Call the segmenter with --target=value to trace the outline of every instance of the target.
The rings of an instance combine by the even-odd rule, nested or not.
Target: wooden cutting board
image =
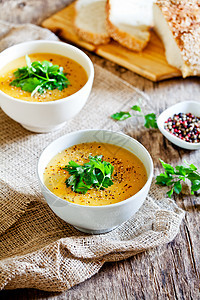
[[[53,15],[42,23],[42,26],[49,29],[61,38],[78,46],[80,46],[116,63],[144,77],[153,81],[159,81],[175,77],[181,76],[181,72],[167,63],[164,52],[164,47],[162,43],[159,39],[154,32],[152,32],[150,41],[148,45],[141,53],[137,53],[127,49],[116,42],[112,40],[109,44],[96,46],[92,44],[86,42],[77,36],[75,32],[73,27],[74,9],[74,4],[72,4],[67,7]]]

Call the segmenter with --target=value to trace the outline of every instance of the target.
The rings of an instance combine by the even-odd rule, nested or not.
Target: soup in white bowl
[[[57,139],[44,149],[38,161],[38,177],[42,192],[50,208],[61,218],[81,231],[96,234],[110,231],[124,222],[136,213],[143,203],[148,193],[151,184],[153,173],[153,163],[151,157],[146,149],[136,140],[124,134],[105,130],[84,130],[82,131],[72,132]],[[146,177],[145,182],[135,194],[127,195],[126,199],[118,202],[118,191],[114,196],[113,203],[107,205],[108,203],[100,205],[88,205],[88,203],[77,204],[62,198],[58,196],[49,189],[46,184],[46,178],[44,175],[51,161],[60,153],[70,148],[85,143],[98,143],[100,147],[102,143],[117,146],[111,149],[124,149],[130,153],[130,158],[133,155],[144,165]],[[131,169],[131,171],[127,173],[130,179],[132,185],[134,185],[134,169]],[[109,156],[106,156],[102,159],[110,160],[107,158],[113,155],[117,158],[118,151],[112,151]],[[75,162],[82,165],[85,161],[81,161]],[[125,174],[126,170],[121,170],[121,174]],[[66,199],[68,196],[68,192],[72,193],[67,190],[66,193]],[[93,152],[89,150],[86,156]],[[59,160],[62,166],[66,165]],[[115,174],[113,170],[112,181]],[[94,151],[93,155],[98,152]],[[112,159],[110,161],[112,165]],[[63,180],[66,180],[65,176]]]
[[[74,145],[60,152],[54,157],[51,160],[46,167],[44,173],[44,183],[49,190],[57,196],[69,202],[82,205],[95,206],[107,205],[117,203],[127,199],[137,193],[145,184],[147,180],[147,175],[146,170],[143,164],[136,155],[125,149],[112,144],[93,142]],[[109,177],[112,182],[110,186],[99,188],[99,183],[95,188],[95,184],[90,184],[91,177],[95,174],[95,168],[91,169],[92,166],[88,165],[91,156],[94,157],[102,157],[101,162],[108,162],[113,168],[112,172]],[[87,176],[80,178],[79,174],[77,174],[77,179],[74,185],[69,186],[66,181],[69,181],[70,175],[65,166],[69,164],[72,161],[79,165],[74,171],[84,170],[83,166],[86,165],[85,171]],[[76,190],[75,185],[80,185],[82,182],[83,186],[82,193],[80,188]],[[98,167],[104,167],[99,160],[95,160],[100,166]],[[84,178],[90,183],[85,185]],[[103,174],[100,174],[100,181],[102,178]]]
[[[17,60],[27,55],[30,56],[38,54],[45,55],[47,54],[52,55],[64,56],[67,61],[69,59],[74,61],[82,67],[86,73],[87,79],[85,84],[77,91],[72,94],[55,101],[47,101],[45,102],[21,100],[7,94],[0,89],[0,105],[2,109],[9,117],[18,122],[25,128],[31,131],[38,132],[49,132],[60,128],[65,125],[67,121],[71,119],[81,111],[87,100],[90,94],[93,82],[94,74],[94,68],[92,63],[88,56],[84,52],[77,48],[66,43],[61,42],[37,40],[38,41],[31,41],[15,45],[7,49],[0,53],[0,72],[13,61]]]
[[[29,55],[31,63],[39,63],[44,67],[48,61],[50,66],[49,68],[50,70],[56,66],[63,69],[62,73],[66,75],[67,80],[70,83],[61,89],[58,85],[58,88],[50,89],[48,88],[43,90],[42,93],[36,92],[33,96],[31,91],[24,90],[23,85],[27,83],[30,78],[34,78],[39,79],[43,74],[36,73],[36,75],[28,78],[28,71],[27,76],[24,80],[24,76],[23,72],[21,78],[22,87],[11,84],[16,80],[15,74],[17,70],[22,70],[27,67],[25,56],[18,58],[11,62],[1,69],[0,74],[0,90],[5,93],[14,98],[34,102],[43,102],[54,101],[60,99],[65,98],[75,93],[81,89],[86,83],[88,79],[87,74],[83,67],[75,61],[62,55],[59,55],[51,53],[35,53]],[[38,79],[39,85],[40,83]],[[41,83],[43,82],[41,79]]]

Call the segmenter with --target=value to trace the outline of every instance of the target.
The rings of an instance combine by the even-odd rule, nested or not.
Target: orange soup
[[[127,199],[137,193],[145,184],[147,180],[147,175],[146,170],[142,162],[133,154],[125,149],[111,144],[93,142],[91,143],[83,143],[70,147],[56,155],[49,163],[45,169],[44,176],[44,182],[47,188],[53,193],[64,200],[81,205],[97,206],[113,204]],[[103,155],[103,160],[111,163],[114,167],[112,178],[113,184],[107,188],[101,190],[94,188],[88,190],[86,194],[82,194],[72,191],[71,187],[67,187],[65,182],[69,175],[68,171],[62,169],[72,160],[81,165],[89,161],[89,155],[95,156],[96,155]]]
[[[70,85],[61,91],[57,89],[51,90],[46,90],[44,94],[37,93],[33,96],[31,96],[31,92],[24,91],[19,87],[9,85],[15,78],[13,73],[19,68],[26,66],[26,62],[25,57],[21,57],[11,62],[4,67],[0,71],[0,90],[12,97],[23,100],[34,102],[43,102],[52,101],[64,98],[73,94],[79,90],[84,86],[88,79],[86,72],[82,66],[73,60],[69,58],[60,55],[47,53],[37,53],[29,55],[31,62],[37,61],[41,62],[45,60],[50,62],[54,65],[58,65],[63,67],[63,71],[68,79],[70,83]]]

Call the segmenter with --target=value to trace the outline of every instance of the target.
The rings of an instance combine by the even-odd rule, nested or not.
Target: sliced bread
[[[109,42],[110,38],[106,28],[106,0],[77,0],[75,6],[75,8],[76,12],[74,21],[75,29],[78,35],[83,39],[87,41],[96,45],[101,44],[105,44]]]
[[[153,23],[153,17],[152,8],[153,0],[107,0],[107,28],[109,33],[112,38],[124,46],[132,50],[137,51],[142,51],[147,44],[150,38],[150,29]]]
[[[153,7],[154,23],[155,29],[158,34],[162,40],[164,44],[165,48],[166,57],[169,64],[181,70],[184,77],[195,75],[200,75],[200,4],[199,0],[178,0],[157,0]]]

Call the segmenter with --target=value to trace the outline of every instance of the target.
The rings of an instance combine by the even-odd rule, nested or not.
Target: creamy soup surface
[[[110,144],[93,142],[91,143],[85,143],[70,147],[56,155],[49,163],[45,169],[44,174],[44,182],[47,188],[53,193],[59,197],[70,202],[82,205],[95,206],[107,205],[122,201],[134,195],[143,187],[147,180],[147,175],[146,170],[142,162],[133,154],[123,148]],[[80,194],[72,191],[70,187],[66,187],[65,180],[70,177],[69,173],[65,170],[61,169],[72,160],[81,165],[89,161],[88,156],[90,155],[94,156],[97,155],[103,155],[103,160],[111,163],[114,167],[114,171],[112,177],[113,185],[103,190],[91,189],[85,194]]]
[[[37,93],[32,97],[30,92],[23,91],[20,87],[10,86],[10,83],[16,78],[13,74],[17,69],[26,66],[26,62],[25,57],[21,57],[11,62],[4,67],[0,71],[0,90],[12,97],[23,100],[34,102],[43,102],[52,101],[64,98],[73,94],[79,90],[84,86],[88,79],[86,72],[82,66],[73,60],[69,58],[59,55],[47,53],[37,53],[29,55],[31,62],[37,61],[41,62],[45,60],[52,62],[53,65],[58,65],[64,68],[63,72],[68,74],[66,76],[70,82],[69,86],[61,91],[57,89],[51,90],[47,90],[47,92],[42,94]]]

